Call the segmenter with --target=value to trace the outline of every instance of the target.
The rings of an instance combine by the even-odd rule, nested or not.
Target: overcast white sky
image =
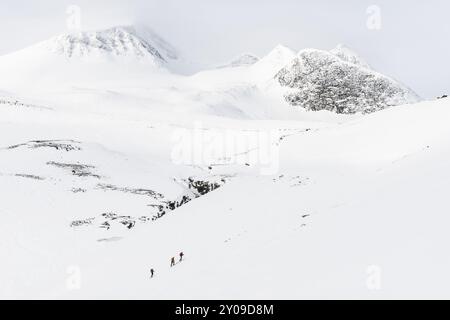
[[[66,31],[67,7],[73,3],[81,8],[81,20],[83,29],[93,29],[140,22],[151,27],[175,46],[187,57],[208,64],[220,64],[243,52],[251,52],[262,56],[280,43],[297,50],[307,47],[330,49],[338,43],[343,43],[355,50],[377,70],[402,81],[424,97],[433,97],[450,92],[450,0],[372,0],[313,0],[309,1],[293,0],[99,0],[0,0],[0,54],[8,53]],[[369,18],[371,23],[381,21],[380,29],[369,29],[366,24]],[[375,11],[367,13],[367,9],[373,5],[380,9],[380,21]]]

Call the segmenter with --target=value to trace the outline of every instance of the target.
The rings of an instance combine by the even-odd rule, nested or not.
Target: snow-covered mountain
[[[117,27],[105,30],[88,32],[80,32],[61,35],[44,42],[42,46],[47,46],[50,51],[56,54],[61,55],[67,58],[80,58],[99,57],[104,56],[108,58],[113,58],[124,57],[140,59],[148,59],[157,64],[162,64],[167,61],[158,50],[152,45],[141,37],[132,29],[124,27]]]
[[[117,81],[122,82],[137,78],[142,81],[152,75],[171,72],[176,73],[184,68],[186,62],[176,49],[161,37],[147,27],[138,25],[139,26],[119,26],[102,30],[74,32],[62,34],[15,52],[0,57],[0,73],[9,75],[7,80],[4,76],[0,80],[0,87],[22,87],[26,85],[48,87],[52,84],[58,86],[62,84],[78,85],[88,82]]]
[[[277,73],[276,78],[282,87],[289,88],[285,95],[286,100],[293,106],[300,106],[311,111],[327,110],[339,113],[354,113],[358,112],[367,113],[377,111],[387,107],[417,102],[419,98],[412,90],[392,79],[369,69],[368,65],[356,55],[344,47],[340,46],[330,52],[314,49],[307,49],[300,51],[290,64]]]
[[[271,78],[282,68],[292,61],[295,56],[295,51],[285,46],[282,45],[278,45],[273,49],[265,56],[252,66],[252,71],[257,79],[264,79]]]
[[[329,52],[335,55],[341,59],[345,61],[359,66],[364,68],[371,69],[371,68],[367,62],[358,54],[343,44],[339,44]]]
[[[97,62],[104,60],[119,61],[124,58],[129,62],[133,60],[138,60],[157,65],[163,65],[179,59],[179,54],[175,48],[147,27],[138,25],[139,26],[119,26],[101,30],[72,32],[59,35],[14,53],[1,57],[1,59],[10,58],[22,59],[27,56],[34,56],[37,58],[43,55],[48,55],[53,58],[60,57],[70,60],[83,60],[88,61],[93,59]]]
[[[249,53],[244,53],[235,58],[228,63],[219,66],[218,68],[227,68],[232,67],[230,68],[236,67],[249,66],[254,64],[259,61],[260,58],[253,54]]]
[[[193,76],[194,81],[198,79],[205,84],[224,86],[232,86],[244,84],[253,86],[264,83],[271,82],[278,71],[289,63],[295,56],[295,52],[287,47],[280,45],[278,45],[260,59],[253,56],[242,55],[235,60],[239,62],[239,67],[236,63],[234,67],[230,64],[225,65],[224,67],[216,68],[209,70],[204,70],[198,73]],[[241,63],[243,58],[248,62],[244,64]]]

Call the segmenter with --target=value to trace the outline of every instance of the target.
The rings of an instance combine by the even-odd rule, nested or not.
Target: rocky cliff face
[[[416,102],[420,99],[416,94],[406,87],[392,79],[374,71],[359,57],[343,47],[339,47],[330,52],[313,49],[302,50],[289,64],[277,73],[275,77],[281,86],[286,87],[285,99],[293,106],[300,106],[311,111],[326,110],[338,113],[369,113],[392,106]]]

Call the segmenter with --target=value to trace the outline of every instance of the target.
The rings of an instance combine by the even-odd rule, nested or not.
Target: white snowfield
[[[325,111],[309,112],[288,105],[273,76],[296,56],[291,50],[281,46],[254,63],[203,71],[191,76],[176,74],[166,63],[179,57],[164,40],[154,35],[146,43],[156,49],[166,62],[148,63],[129,55],[105,53],[110,58],[80,56],[68,58],[33,47],[0,59],[0,298],[113,299],[175,299],[450,298],[450,256],[445,253],[450,241],[448,191],[450,187],[450,125],[450,99],[443,99],[393,107],[366,115],[344,115]],[[136,44],[136,32],[122,27],[107,40]],[[180,251],[185,254],[183,261],[170,268],[171,256],[178,260]],[[150,268],[155,270],[155,278],[150,278]],[[87,52],[78,46],[76,53]]]

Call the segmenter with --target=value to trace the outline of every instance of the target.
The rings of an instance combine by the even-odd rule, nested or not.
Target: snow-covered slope
[[[19,105],[0,104],[0,188],[2,192],[0,246],[1,269],[0,278],[0,296],[6,298],[283,298],[389,298],[450,297],[449,260],[444,253],[449,240],[446,193],[449,187],[447,164],[450,159],[449,100],[442,100],[393,108],[340,124],[334,122],[276,121],[254,122],[196,117],[196,122],[173,117],[155,119],[153,111],[146,109],[111,110],[107,114],[94,104],[73,111],[58,104],[46,109],[30,108]],[[169,260],[182,250],[186,260],[170,269]],[[150,267],[156,269],[156,278],[149,279]]]
[[[291,49],[282,45],[277,45],[274,49],[252,66],[252,72],[254,73],[254,77],[258,79],[268,79],[273,78],[276,73],[289,63],[290,63],[295,56],[295,52]]]
[[[223,67],[210,70],[205,70],[198,73],[193,78],[206,83],[219,84],[217,83],[224,84],[248,83],[253,85],[272,81],[277,72],[289,63],[295,56],[295,52],[287,47],[280,45],[278,45],[260,59],[245,57],[246,61],[250,60],[251,63],[238,63],[234,65],[230,64]],[[235,60],[242,62],[242,56]]]
[[[299,52],[297,56],[290,64],[279,71],[276,77],[280,85],[289,89],[285,94],[286,99],[292,106],[300,106],[311,111],[327,110],[339,113],[354,113],[358,112],[369,113],[393,106],[416,102],[420,100],[413,91],[392,79],[381,74],[368,69],[366,65],[359,58],[340,47],[336,50],[330,52],[314,49],[306,49]]]
[[[341,46],[332,53],[315,50],[302,51],[299,55],[280,45],[256,63],[199,72],[192,76],[182,76],[166,71],[180,55],[158,36],[133,28],[115,28],[105,31],[67,36],[0,58],[0,261],[0,298],[234,298],[450,298],[450,259],[444,254],[449,240],[446,193],[450,179],[447,168],[450,157],[450,99],[404,105],[370,114],[339,114],[325,110],[311,112],[290,106],[282,96],[286,89],[277,83],[281,78],[292,86],[293,92],[313,90],[315,85],[343,85],[356,92],[355,101],[363,100],[363,112],[381,108],[383,102],[390,104],[415,101],[414,95],[392,80],[370,70],[358,56]],[[169,260],[183,250],[186,259],[171,268]],[[327,101],[342,105],[350,100],[331,95]],[[155,268],[155,277],[150,279],[149,268]]]

